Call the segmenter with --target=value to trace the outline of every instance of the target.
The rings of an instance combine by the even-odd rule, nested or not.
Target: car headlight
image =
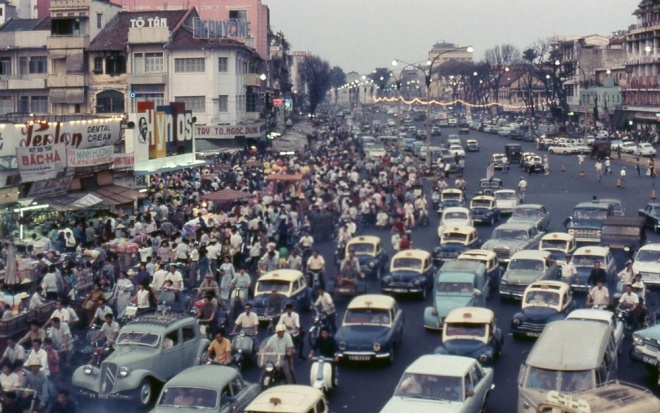
[[[119,377],[127,377],[129,374],[130,370],[126,367],[121,367],[118,372]]]
[[[573,235],[574,235],[575,231],[574,229],[568,229],[568,234]]]
[[[633,343],[637,345],[641,345],[643,342],[643,340],[641,336],[637,335],[633,335]]]
[[[430,312],[433,315],[438,315],[438,313],[436,309],[434,308],[432,308]]]
[[[479,361],[483,363],[485,363],[488,359],[487,355],[480,355],[479,357]]]
[[[93,371],[93,367],[90,365],[85,365],[83,368],[83,373],[87,375],[91,375]]]
[[[382,346],[378,343],[374,343],[373,346],[373,350],[376,352],[380,351],[381,347]]]
[[[272,372],[274,370],[274,366],[273,363],[269,362],[265,365],[265,370],[268,372]]]
[[[420,280],[416,280],[414,283],[415,286],[419,286],[421,284]]]
[[[631,251],[630,250],[630,247],[626,246],[625,248],[624,246],[624,251],[627,252]]]
[[[520,325],[521,324],[521,320],[516,318],[517,319],[513,319],[513,323],[516,325]]]
[[[338,345],[339,349],[341,350],[345,350],[346,348],[346,343],[344,342],[340,342]]]
[[[369,268],[374,268],[375,266],[375,262],[371,262],[368,264]]]
[[[501,285],[507,285],[507,280],[503,279],[501,281]]]

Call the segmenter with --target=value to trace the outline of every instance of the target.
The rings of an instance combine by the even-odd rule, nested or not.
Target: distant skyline
[[[425,61],[433,44],[444,41],[474,48],[474,60],[482,60],[485,50],[500,44],[511,44],[522,50],[539,40],[554,36],[582,36],[597,34],[608,36],[614,31],[625,30],[637,20],[632,14],[641,0],[405,0],[261,0],[270,7],[271,28],[275,31],[283,31],[295,51],[308,51],[328,61],[333,66],[339,66],[346,72],[368,73],[377,67],[391,67],[390,62],[396,58],[410,62]]]

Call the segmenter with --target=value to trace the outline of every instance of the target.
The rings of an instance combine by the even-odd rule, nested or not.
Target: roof
[[[266,412],[270,413],[307,411],[317,404],[317,402],[324,397],[321,391],[310,386],[298,385],[280,385],[266,390],[257,396],[245,409],[245,411],[256,412]]]
[[[542,260],[546,259],[551,256],[551,252],[543,250],[522,250],[514,253],[511,258],[512,260],[517,259],[531,259]]]
[[[529,204],[525,203],[525,204],[518,205],[515,209],[517,210],[534,209],[539,209],[544,208],[544,205],[540,204]]]
[[[166,328],[176,323],[187,319],[194,320],[193,318],[185,314],[173,313],[168,313],[164,314],[151,314],[140,316],[136,318],[132,321],[127,324],[124,328],[140,325],[147,325],[160,327],[164,327]]]
[[[191,367],[184,370],[179,373],[167,382],[166,387],[179,386],[192,386],[217,389],[221,389],[237,376],[238,372],[235,368],[221,365],[211,364],[209,365],[200,365]]]
[[[427,251],[419,249],[408,249],[410,250],[405,250],[397,252],[392,258],[392,260],[403,258],[418,258],[420,259],[429,258],[431,254]]]
[[[257,281],[257,282],[265,280],[282,280],[291,282],[299,279],[304,276],[301,271],[289,269],[280,269],[271,271],[261,276]]]
[[[544,235],[541,240],[558,240],[569,241],[574,239],[574,235],[568,234],[569,233],[556,232],[552,232],[554,233],[549,233]]]
[[[493,196],[489,195],[477,195],[472,198],[472,201],[477,200],[485,200],[494,201],[495,199]]]
[[[526,364],[542,369],[572,371],[589,370],[599,366],[610,339],[611,331],[610,326],[602,323],[585,323],[579,320],[563,320],[548,323],[527,357]]]
[[[118,13],[114,18],[110,20],[89,45],[87,51],[120,51],[124,50],[128,41],[128,34],[131,27],[131,19],[142,18],[146,20],[156,18],[166,18],[169,31],[173,32],[179,24],[192,10],[167,10],[149,11],[131,12],[123,11]]]
[[[452,188],[444,188],[441,193],[461,193],[462,195],[462,191],[460,189]]]
[[[476,232],[476,228],[472,226],[462,225],[464,226],[453,226],[443,227],[442,233],[443,235],[447,233],[455,233],[467,235]]]
[[[458,260],[472,260],[476,259],[484,261],[497,257],[495,251],[479,249],[475,249],[473,250],[469,250],[464,252],[458,256]]]
[[[353,243],[372,243],[370,244],[380,243],[381,241],[380,237],[374,236],[365,235],[361,235],[361,236],[354,237],[349,240],[347,244],[347,246]]]
[[[602,256],[606,255],[609,251],[609,247],[595,246],[583,246],[575,250],[572,256],[587,255],[597,255]]]
[[[10,19],[3,24],[0,28],[0,32],[12,32],[25,31],[44,30],[51,31],[50,22],[50,17],[39,19],[24,19],[14,18]]]
[[[174,33],[170,42],[166,46],[167,49],[191,49],[196,50],[218,48],[238,48],[252,51],[243,42],[228,38],[195,38],[190,27],[182,27]]]
[[[348,305],[348,309],[370,308],[385,309],[391,309],[395,304],[395,299],[390,296],[379,294],[368,294],[353,298]]]
[[[410,373],[432,375],[440,375],[463,378],[468,371],[477,361],[472,358],[452,355],[433,354],[421,356],[406,368],[405,373]]]
[[[561,291],[566,290],[570,288],[570,286],[564,282],[558,281],[544,280],[546,281],[540,281],[534,282],[527,287],[525,291],[529,291],[533,290],[537,291],[540,290]]]
[[[660,250],[660,243],[649,243],[651,244],[647,244],[641,247],[640,250],[651,250],[656,251]]]
[[[470,214],[470,212],[469,208],[463,207],[448,207],[443,209],[443,214],[453,212],[459,212],[464,213],[468,215]],[[456,191],[461,191],[459,190],[458,190]]]
[[[490,323],[494,318],[494,313],[491,309],[476,307],[464,307],[452,310],[445,318],[445,323],[457,323],[461,322],[466,323]]]
[[[528,230],[535,227],[533,224],[523,223],[506,223],[499,225],[496,229],[496,230],[501,229],[521,229]]]
[[[611,204],[607,203],[593,202],[581,202],[576,205],[575,208],[579,208],[600,209],[607,209],[611,208]]]
[[[478,271],[480,267],[485,268],[484,264],[480,262],[475,261],[463,260],[451,260],[444,263],[439,270],[440,273],[447,272],[468,272],[473,273]]]
[[[568,315],[567,319],[592,320],[600,321],[610,323],[612,319],[613,314],[611,311],[591,309],[578,309],[573,311]]]
[[[494,194],[499,193],[515,193],[516,191],[512,189],[500,189],[495,191],[494,190]]]
[[[648,390],[637,386],[619,382],[610,382],[593,389],[588,390],[578,393],[573,393],[569,395],[563,395],[553,391],[549,392],[546,399],[546,403],[550,402],[554,407],[557,402],[563,406],[566,406],[565,399],[582,402],[578,405],[587,405],[590,412],[609,413],[632,413],[653,412],[660,411],[660,400],[656,397]]]

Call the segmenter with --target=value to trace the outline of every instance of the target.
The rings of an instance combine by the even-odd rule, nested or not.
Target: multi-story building
[[[46,17],[46,15],[42,16],[38,16],[37,4],[37,0],[0,0],[0,24],[1,24],[10,19],[20,18],[23,19],[34,19]]]
[[[461,47],[445,41],[434,44],[428,54],[428,62],[432,62],[432,66],[433,72],[431,76],[430,95],[433,98],[443,98],[444,90],[449,82],[442,77],[441,73],[437,69],[444,63],[452,61],[463,62],[471,62],[473,59],[473,53],[469,52],[467,47]],[[425,83],[422,87],[425,89]]]

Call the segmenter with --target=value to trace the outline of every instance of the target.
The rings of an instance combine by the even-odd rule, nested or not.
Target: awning
[[[205,195],[200,198],[206,200],[224,202],[245,199],[251,198],[256,195],[249,193],[228,188],[222,190]]]
[[[114,206],[132,204],[135,200],[139,199],[142,194],[137,190],[117,185],[108,185],[89,192],[102,199],[105,204]]]
[[[95,195],[88,193],[75,192],[77,193],[69,193],[50,198],[40,199],[39,202],[44,204],[48,204],[50,208],[60,212],[69,211],[76,211],[90,208],[96,205],[103,203],[103,200]]]

